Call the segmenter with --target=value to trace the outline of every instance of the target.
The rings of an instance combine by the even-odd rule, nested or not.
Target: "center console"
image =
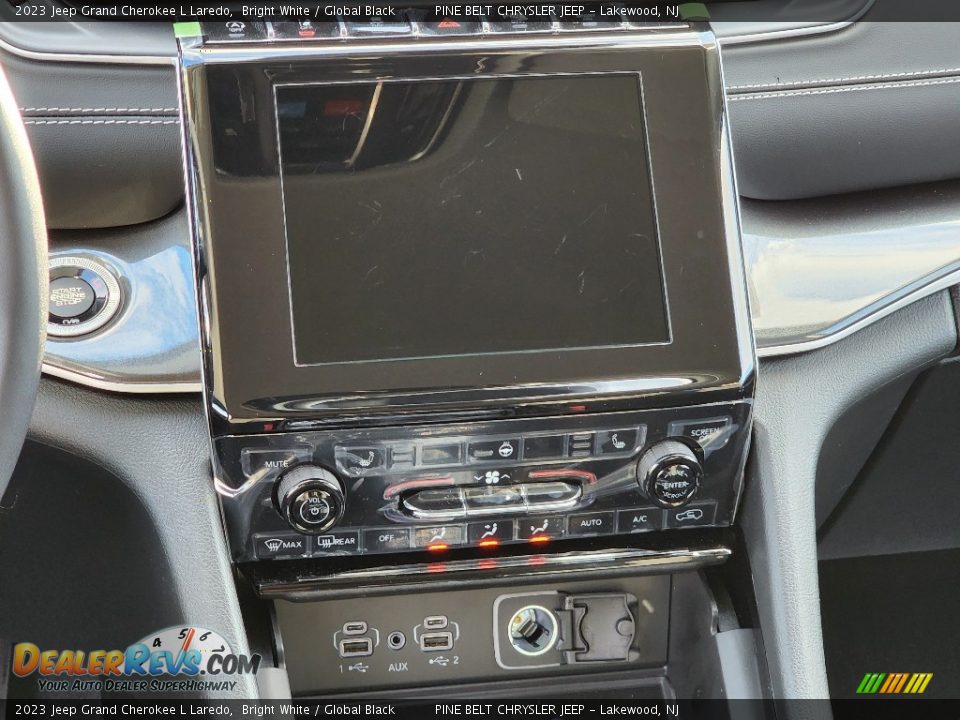
[[[214,475],[233,561],[270,610],[295,694],[348,692],[351,688],[392,687],[664,666],[685,651],[668,647],[671,614],[709,605],[695,571],[731,554],[723,530],[735,520],[749,438],[754,366],[717,44],[704,26],[476,22],[443,27],[409,18],[400,23],[306,23],[256,23],[237,32],[217,26],[181,42],[182,98]]]

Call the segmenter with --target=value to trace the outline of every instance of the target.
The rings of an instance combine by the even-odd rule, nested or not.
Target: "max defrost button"
[[[280,533],[259,535],[254,538],[254,545],[256,556],[260,559],[271,559],[287,557],[299,557],[307,554],[309,537],[281,532]]]

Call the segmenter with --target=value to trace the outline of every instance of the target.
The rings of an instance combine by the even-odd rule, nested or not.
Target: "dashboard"
[[[137,24],[136,41],[96,53],[65,23],[59,49],[41,46],[29,28],[0,26],[0,53],[36,154],[50,232],[50,319],[33,438],[91,457],[122,479],[145,504],[173,570],[181,614],[275,660],[274,669],[236,692],[284,697],[494,694],[500,682],[531,698],[544,689],[560,697],[574,680],[604,693],[627,677],[635,697],[824,697],[829,694],[817,588],[818,544],[888,425],[910,382],[951,354],[957,341],[952,289],[960,278],[960,158],[934,138],[952,135],[957,81],[953,24],[869,22],[870,3],[843,3],[838,22],[641,24],[465,23],[444,30],[417,18],[375,30],[351,24],[248,23],[241,31],[219,22],[175,38]],[[128,425],[153,442],[118,452],[115,439]],[[192,597],[188,589],[199,576],[216,597]],[[164,527],[175,512],[192,530]],[[153,472],[177,478],[160,490]]]

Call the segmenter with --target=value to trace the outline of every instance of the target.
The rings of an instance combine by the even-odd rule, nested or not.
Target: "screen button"
[[[415,528],[414,533],[414,546],[418,548],[442,549],[448,546],[463,544],[464,539],[464,527],[460,525],[442,525],[433,527]]]
[[[525,518],[518,522],[518,539],[525,540],[545,539],[561,537],[565,534],[565,518],[562,516],[549,516],[547,517],[537,517]]]
[[[384,467],[385,455],[383,448],[371,447],[337,447],[336,452],[337,463],[345,473],[355,476],[367,474]]]
[[[685,437],[694,440],[704,449],[705,454],[722,448],[728,443],[733,431],[732,418],[728,416],[689,421],[673,422],[669,424],[669,435],[674,436]]]
[[[472,544],[485,544],[490,546],[514,540],[514,525],[513,521],[496,520],[498,521],[489,521],[469,523],[467,527],[468,533],[468,541]]]
[[[525,437],[523,441],[523,451],[524,459],[532,460],[535,459],[547,459],[564,458],[566,450],[566,435],[549,435],[545,436]]]
[[[410,528],[385,528],[364,531],[363,535],[364,547],[367,552],[374,552],[401,551],[410,549]]]
[[[636,427],[631,429],[597,432],[597,455],[626,454],[630,454],[634,452],[638,444],[640,433]]]
[[[569,519],[569,535],[601,535],[612,534],[614,530],[615,517],[613,512],[598,512],[571,516]]]
[[[421,447],[421,465],[442,465],[459,464],[461,461],[461,447],[459,443],[458,444],[429,445]]]
[[[633,510],[623,510],[618,512],[618,523],[617,528],[619,533],[637,533],[658,530],[663,527],[663,510],[656,508],[641,508]]]
[[[312,555],[333,555],[352,554],[358,552],[359,548],[359,531],[336,531],[314,537],[314,547]]]
[[[520,443],[519,439],[510,439],[476,442],[470,443],[468,447],[468,456],[471,462],[510,461],[514,461],[519,457]]]

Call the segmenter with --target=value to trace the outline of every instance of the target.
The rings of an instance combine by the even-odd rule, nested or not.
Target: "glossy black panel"
[[[514,78],[278,87],[276,92],[296,360],[299,365],[401,358],[664,343],[669,341],[637,75]],[[317,322],[326,313],[336,313],[337,323]]]
[[[294,429],[293,421],[339,418],[340,423],[440,410],[459,413],[540,414],[733,400],[751,395],[753,360],[738,239],[735,198],[724,121],[718,50],[709,35],[680,33],[674,38],[637,32],[616,37],[556,37],[501,41],[495,39],[356,45],[321,50],[295,48],[286,53],[185,51],[183,74],[195,221],[201,251],[199,271],[208,295],[207,384],[215,433],[263,431],[266,423],[288,418],[280,429]],[[428,284],[420,269],[408,270],[381,244],[366,262],[352,266],[329,248],[326,223],[316,231],[325,252],[305,256],[314,284],[341,290],[318,290],[312,320],[320,335],[340,347],[313,349],[319,359],[456,352],[458,345],[477,354],[298,367],[295,361],[291,300],[288,285],[275,91],[288,85],[343,85],[353,88],[328,108],[349,126],[345,132],[303,150],[329,180],[371,179],[373,190],[335,190],[336,203],[322,204],[313,217],[332,222],[341,214],[356,228],[362,201],[381,200],[377,173],[396,173],[389,225],[404,236],[425,225],[416,213],[438,209],[437,187],[421,188],[409,170],[441,161],[440,148],[456,149],[464,164],[479,155],[492,126],[467,128],[462,109],[451,126],[442,122],[441,105],[457,110],[473,93],[510,87],[621,81],[613,76],[638,77],[670,333],[669,344],[585,349],[576,345],[662,337],[662,328],[625,335],[624,327],[637,330],[639,295],[607,318],[602,338],[584,336],[582,322],[569,336],[540,319],[528,335],[515,315],[506,320],[507,333],[444,335],[462,300],[428,312],[430,294],[463,278],[462,250],[434,225],[423,234],[434,267]],[[478,298],[482,317],[493,318],[499,297],[518,315],[530,311],[528,298],[556,290],[550,273],[541,272],[533,261],[556,249],[566,231],[568,246],[589,209],[549,219],[560,234],[553,245],[528,236],[523,211],[557,188],[537,168],[583,167],[580,148],[552,141],[547,148],[528,137],[515,144],[514,183],[536,176],[540,194],[527,192],[515,201],[499,177],[476,175],[471,203],[498,196],[513,226],[509,238],[531,242],[531,253],[510,277],[529,285],[519,297],[502,277],[492,281],[498,299]],[[396,312],[390,318],[437,327],[400,347],[396,336],[364,348],[349,336],[357,316],[339,273],[355,278],[386,261],[392,273],[405,274],[411,318]],[[401,86],[442,88],[419,102],[416,129],[388,149],[356,150],[364,130],[347,115],[368,108],[377,89],[401,80]],[[619,218],[618,234],[649,214],[639,139],[622,149],[630,154],[630,170],[606,150],[589,175],[610,201],[608,217]],[[634,84],[603,105],[612,112],[605,126],[621,128],[628,113],[611,111],[638,103]],[[608,298],[622,289],[631,264],[605,265]],[[656,287],[645,259],[631,270],[648,292]],[[584,132],[585,124],[570,130],[563,113],[551,113],[552,133]],[[601,247],[624,251],[632,245],[602,236]],[[473,84],[477,89],[457,100],[448,88]],[[564,351],[545,349],[562,336]],[[574,106],[590,114],[583,93]],[[585,264],[602,262],[586,253],[578,259]],[[590,299],[594,316],[604,295]],[[546,322],[563,326],[562,311]],[[403,196],[410,218],[399,216]],[[403,283],[391,278],[393,295]],[[437,140],[427,131],[441,125]],[[648,306],[644,318],[658,317]]]

